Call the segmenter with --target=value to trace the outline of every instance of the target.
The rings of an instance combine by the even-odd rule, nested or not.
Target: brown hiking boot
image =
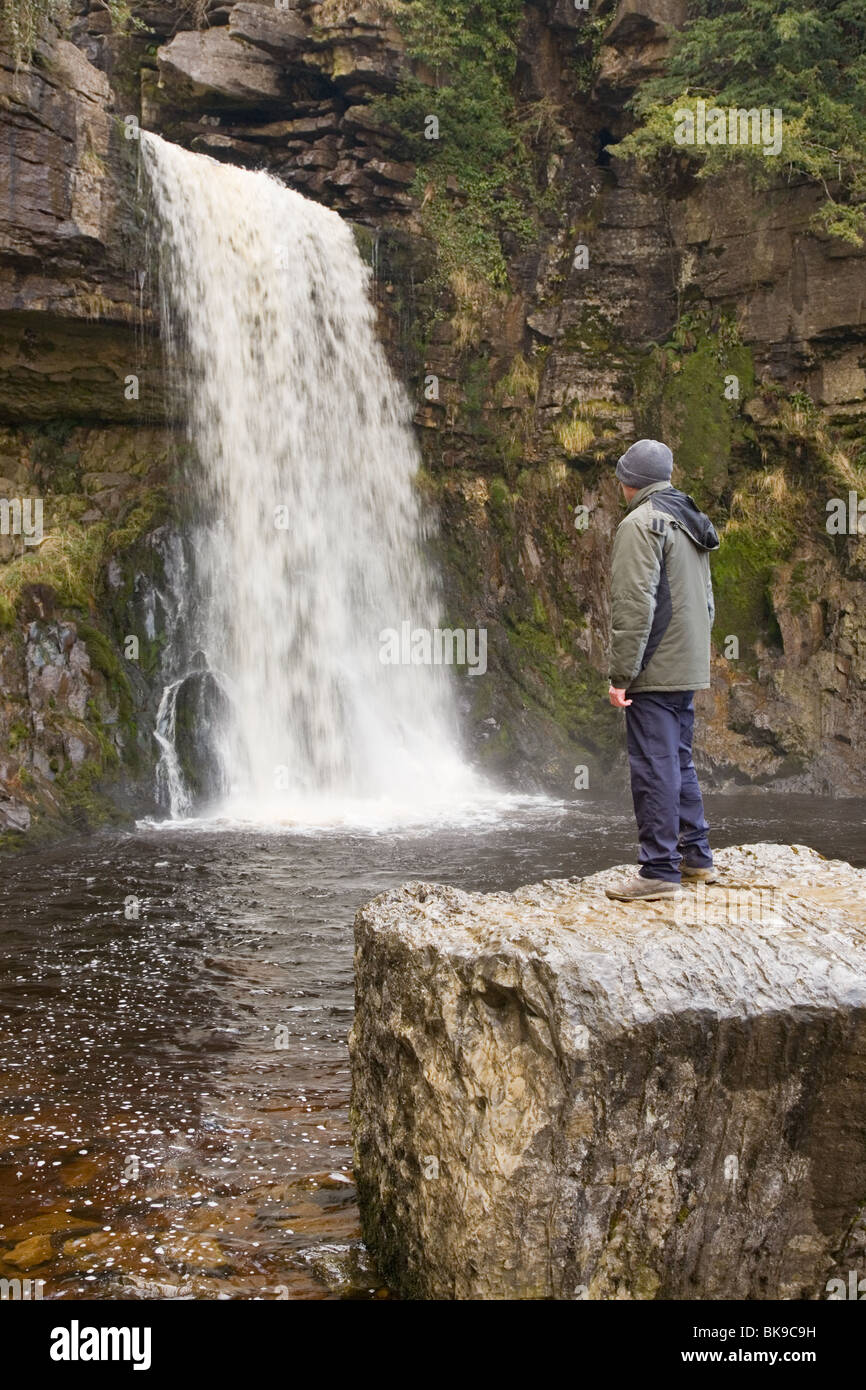
[[[607,896],[615,900],[628,902],[651,901],[677,895],[682,891],[679,884],[663,880],[644,877],[637,875],[619,885],[605,890]]]
[[[696,866],[690,866],[683,862],[681,866],[681,875],[683,882],[697,883],[698,882],[708,883],[708,884],[717,882],[717,873],[713,866],[704,867]]]

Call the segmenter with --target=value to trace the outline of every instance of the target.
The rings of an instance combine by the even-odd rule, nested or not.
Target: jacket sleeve
[[[627,688],[639,673],[654,616],[665,540],[664,533],[652,531],[641,523],[620,524],[614,542],[611,565],[611,636],[609,670],[610,684],[617,688]]]
[[[709,559],[707,559],[707,603],[710,629],[712,628],[715,618],[715,607],[711,571],[709,563]]]

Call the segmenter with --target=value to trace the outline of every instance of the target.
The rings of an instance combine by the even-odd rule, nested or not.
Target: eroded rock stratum
[[[866,1184],[866,873],[800,846],[761,845],[722,850],[718,886],[685,890],[679,904],[621,905],[604,898],[604,887],[619,871],[533,885],[512,893],[476,894],[416,882],[382,895],[360,911],[356,921],[357,1012],[351,1040],[356,1173],[365,1235],[385,1278],[405,1296],[428,1299],[825,1299],[827,1280],[864,1267]]]

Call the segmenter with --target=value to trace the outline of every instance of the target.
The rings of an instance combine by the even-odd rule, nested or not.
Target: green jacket
[[[610,684],[630,692],[697,690],[710,686],[710,632],[715,614],[708,553],[719,546],[719,538],[710,520],[699,510],[692,498],[663,481],[642,489],[629,504],[628,511],[617,530],[612,553]]]

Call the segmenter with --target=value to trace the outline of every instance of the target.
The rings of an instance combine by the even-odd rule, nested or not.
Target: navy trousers
[[[692,755],[694,716],[693,691],[675,692],[640,692],[631,696],[632,704],[626,708],[626,725],[633,803],[638,828],[640,876],[679,883],[681,860],[694,867],[710,867],[713,863],[702,799]]]

